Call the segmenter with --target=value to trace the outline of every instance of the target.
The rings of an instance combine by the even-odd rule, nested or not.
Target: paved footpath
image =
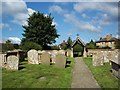
[[[83,57],[79,57],[75,58],[75,66],[73,70],[72,80],[71,87],[72,88],[100,88],[100,87],[97,82],[94,78],[91,72],[87,66],[84,62],[82,58]]]

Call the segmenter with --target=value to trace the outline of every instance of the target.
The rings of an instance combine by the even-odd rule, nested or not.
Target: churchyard
[[[72,71],[74,64],[74,59],[71,57],[67,57],[71,55],[71,53],[66,53],[67,56],[65,56],[65,52],[64,50],[58,50],[60,51],[55,50],[51,51],[47,51],[43,50],[44,51],[36,50],[32,49],[27,52],[27,57],[23,60],[19,59],[25,57],[17,54],[11,55],[9,51],[9,54],[2,55],[1,61],[2,60],[3,60],[2,63],[3,70],[2,77],[3,77],[2,82],[2,87],[5,88],[69,88],[71,84]],[[9,81],[12,81],[10,84]],[[13,53],[13,52],[14,51],[10,52]],[[17,52],[19,52],[18,50]]]
[[[72,87],[77,88],[77,87],[90,88],[90,87],[95,88],[109,89],[110,88],[114,90],[116,89],[116,90],[120,89],[119,85],[120,83],[120,63],[119,59],[120,47],[120,40],[109,35],[108,34],[106,38],[102,38],[98,41],[95,41],[95,43],[92,39],[89,43],[85,44],[81,39],[78,34],[76,40],[73,40],[69,37],[67,41],[63,40],[64,41],[58,44],[55,44],[56,40],[60,36],[57,32],[56,25],[52,24],[54,16],[52,18],[51,14],[46,16],[42,13],[38,11],[39,12],[33,12],[27,20],[26,20],[28,25],[22,25],[24,33],[20,32],[23,36],[23,37],[20,41],[20,45],[15,46],[17,45],[13,44],[10,40],[8,40],[4,43],[0,44],[2,45],[2,52],[0,52],[0,66],[2,69],[2,88],[70,88]],[[88,34],[84,34],[87,39],[86,35]],[[81,32],[77,32],[77,33],[81,33],[82,34]],[[61,34],[61,36],[63,35],[65,34]],[[82,84],[83,86],[80,85]]]
[[[28,51],[28,52],[21,55],[20,51],[13,51],[9,52],[6,54],[1,54],[2,58],[2,68],[3,66],[2,73],[2,87],[5,88],[69,88],[71,87],[72,77],[72,73],[74,66],[75,60],[74,62],[73,53],[72,54],[71,50],[41,50],[43,51],[37,50],[32,49]],[[110,60],[117,59],[118,59],[117,55],[119,50],[115,49],[116,50],[97,50],[93,49],[95,50],[88,50],[86,57],[83,58],[86,65],[88,65],[88,66],[92,73],[94,77],[97,81],[101,88],[118,88],[120,82],[118,78],[119,78],[119,68],[117,71],[112,68],[112,61]],[[24,57],[24,61],[20,59]],[[92,57],[88,57],[91,55],[92,55]],[[111,72],[112,70],[113,72],[113,73]]]

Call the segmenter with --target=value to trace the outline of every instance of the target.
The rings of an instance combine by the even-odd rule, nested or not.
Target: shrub
[[[51,46],[51,50],[59,50],[60,48],[58,46],[54,45],[55,46]]]
[[[20,44],[20,48],[23,50],[27,51],[31,49],[42,50],[41,44],[40,46],[39,44],[32,42],[24,42],[21,46]]]

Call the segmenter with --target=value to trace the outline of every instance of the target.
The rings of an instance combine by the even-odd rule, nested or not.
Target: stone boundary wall
[[[118,52],[120,49],[88,49],[87,56],[93,56],[93,54],[94,54],[101,56],[102,56],[102,57],[104,61],[105,62],[109,62],[111,60],[116,62],[117,63],[116,61],[118,61],[118,53],[120,52]],[[99,53],[100,54],[98,54],[98,53]]]
[[[104,63],[109,62],[110,62],[111,66],[111,68],[113,75],[114,75],[120,79],[120,58],[119,60],[120,53],[120,49],[88,49],[87,55],[90,56],[92,56],[92,62],[93,66],[97,66],[104,65]]]

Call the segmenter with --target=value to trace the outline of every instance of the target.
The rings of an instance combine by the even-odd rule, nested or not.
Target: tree
[[[53,46],[51,46],[51,50],[60,50],[59,46],[55,45]]]
[[[53,20],[53,17],[51,17],[51,13],[49,16],[46,16],[42,13],[38,12],[34,12],[31,16],[29,16],[28,20],[27,18],[28,25],[24,25],[23,27],[24,29],[24,33],[22,35],[25,37],[22,39],[22,43],[27,42],[25,41],[29,42],[33,42],[38,44],[42,46],[43,47],[49,46],[48,45],[57,42],[54,40],[60,36],[57,34],[57,29],[56,31],[55,25],[52,24]]]
[[[102,40],[102,38],[101,36],[99,40]]]
[[[115,44],[115,48],[118,49],[120,49],[120,39],[117,39]]]
[[[97,47],[94,41],[92,39],[89,44],[88,42],[86,45],[86,47],[89,49],[93,49],[97,48]]]
[[[2,52],[5,52],[9,50],[13,50],[14,48],[13,42],[12,44],[10,40],[7,40],[6,42],[2,44]]]
[[[19,49],[19,45],[17,44],[13,44],[13,45],[15,49]]]
[[[25,50],[27,51],[31,49],[42,50],[42,47],[36,43],[32,42],[24,42],[24,45],[23,42],[20,46],[20,49]]]
[[[72,45],[72,39],[69,37],[67,41],[67,48],[70,49]]]

